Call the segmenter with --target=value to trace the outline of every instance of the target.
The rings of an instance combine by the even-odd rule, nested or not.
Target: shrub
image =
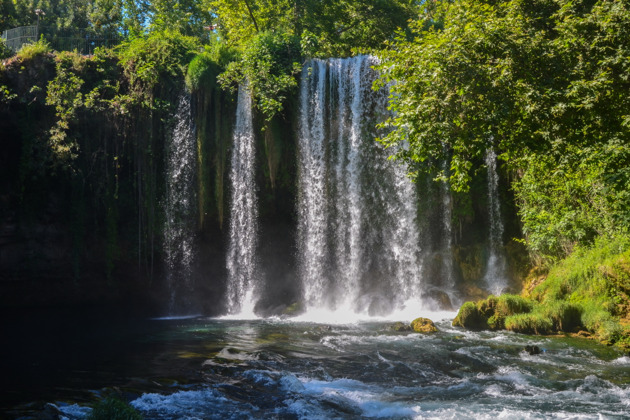
[[[17,57],[22,60],[32,60],[37,57],[42,55],[49,54],[51,51],[50,45],[42,39],[34,43],[24,44],[21,49],[17,53]]]
[[[298,84],[295,76],[299,73],[302,67],[300,57],[301,53],[299,39],[288,34],[272,32],[262,32],[252,39],[248,44],[242,54],[242,60],[231,62],[224,73],[218,78],[223,88],[233,88],[239,84],[247,83],[254,99],[256,106],[264,115],[268,121],[283,110],[289,94],[296,90]]]
[[[0,59],[4,59],[10,57],[14,55],[13,51],[7,46],[3,39],[0,38]]]

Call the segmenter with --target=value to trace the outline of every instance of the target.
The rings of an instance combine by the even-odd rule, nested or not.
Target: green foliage
[[[272,2],[265,0],[250,0],[239,2],[211,0],[210,4],[218,19],[221,35],[231,44],[244,49],[260,32],[271,31],[283,32],[298,38],[304,55],[312,57],[349,56],[353,49],[370,49],[382,47],[384,41],[392,38],[394,31],[398,28],[406,28],[408,20],[417,16],[417,5],[412,2],[397,0],[360,0],[356,1],[338,0],[284,0]]]
[[[478,305],[473,302],[465,302],[460,308],[457,315],[454,319],[452,323],[453,326],[458,326],[472,330],[482,330],[488,328],[487,321],[487,317],[479,311]]]
[[[516,314],[527,313],[531,311],[533,306],[533,302],[523,297],[518,295],[508,294],[504,294],[499,296],[497,300],[495,314],[505,317]]]
[[[49,44],[44,40],[40,40],[36,42],[31,44],[24,44],[21,49],[17,52],[17,56],[19,60],[23,61],[28,60],[33,60],[38,57],[46,55],[52,53]]]
[[[545,317],[540,314],[535,312],[536,313],[518,314],[510,316],[505,319],[505,330],[526,334],[548,334],[554,332],[553,327],[553,323],[549,318]]]
[[[186,74],[186,85],[190,91],[197,91],[202,86],[214,86],[218,75],[232,62],[238,58],[238,54],[236,50],[223,43],[215,42],[213,44],[204,47],[204,51],[193,58],[188,66]]]
[[[613,239],[598,238],[591,247],[577,247],[570,256],[553,267],[549,272],[547,278],[531,292],[531,299],[520,296],[506,294],[498,297],[492,296],[476,303],[467,301],[461,308],[452,325],[473,329],[503,329],[526,334],[548,334],[564,332],[575,332],[585,329],[600,341],[626,348],[630,342],[630,329],[626,326],[630,317],[630,240],[625,236]]]
[[[166,30],[173,30],[189,36],[194,36],[201,39],[207,39],[209,35],[208,31],[203,27],[213,22],[213,16],[211,12],[203,1],[191,0],[153,0],[148,3],[149,10],[148,15],[151,19],[149,28],[151,32],[162,32]]]
[[[92,411],[87,417],[88,420],[142,420],[143,416],[136,410],[132,406],[118,398],[112,397],[108,397],[98,402],[94,407]]]
[[[274,2],[263,0],[250,0],[239,2],[211,0],[210,4],[218,22],[220,37],[242,52],[242,62],[233,62],[219,80],[225,89],[246,82],[253,95],[257,107],[268,121],[283,110],[288,96],[294,91],[297,84],[295,77],[302,65],[302,57],[346,56],[357,50],[364,51],[382,46],[385,40],[391,39],[397,28],[406,28],[408,20],[416,14],[417,6],[413,3],[397,0],[362,0],[358,1],[336,0],[319,1],[315,0],[285,0]]]
[[[630,31],[630,6],[625,1],[514,0],[502,2],[467,0],[438,2],[426,7],[425,18],[412,23],[413,38],[402,32],[381,55],[381,86],[390,82],[392,117],[383,125],[391,129],[381,140],[397,158],[408,163],[450,160],[450,184],[454,190],[467,190],[486,148],[494,147],[516,176],[514,187],[528,247],[532,257],[540,263],[550,264],[568,255],[576,245],[589,245],[600,235],[612,236],[627,233],[630,226],[630,97],[626,94],[630,89]]]
[[[1,37],[0,39],[0,60],[3,59],[8,58],[14,55],[13,51],[9,48],[6,45],[3,39]]]
[[[296,90],[297,86],[296,74],[301,70],[299,42],[296,37],[285,34],[270,32],[264,32],[254,37],[243,53],[240,61],[231,62],[224,73],[220,76],[219,81],[224,88],[234,88],[236,84],[245,84],[252,93],[256,105],[268,121],[283,110],[284,103],[289,95]]]
[[[83,58],[76,53],[62,53],[57,57],[56,76],[48,85],[46,104],[55,107],[56,123],[50,131],[50,138],[49,143],[54,165],[59,166],[70,164],[72,160],[76,158],[78,151],[78,145],[75,139],[68,137],[67,131],[72,123],[76,122],[77,110],[84,105],[84,98],[81,89],[84,82],[77,74],[81,70]]]
[[[0,0],[0,32],[11,28],[16,26],[17,21],[16,10],[13,0]],[[2,50],[1,45],[2,42],[0,40],[0,51]],[[3,58],[1,54],[0,53],[0,58]]]
[[[122,68],[130,86],[131,94],[127,99],[140,102],[144,107],[154,107],[153,99],[154,91],[160,81],[183,79],[188,64],[195,55],[199,48],[198,42],[194,37],[185,36],[178,32],[166,30],[162,32],[154,32],[144,37],[139,37],[122,43],[117,49],[118,54]]]

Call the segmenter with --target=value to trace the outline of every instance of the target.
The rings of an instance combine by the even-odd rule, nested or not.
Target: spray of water
[[[259,269],[256,259],[257,237],[257,201],[255,179],[255,142],[253,125],[251,96],[246,86],[239,87],[236,121],[233,138],[233,143],[231,155],[231,166],[229,180],[231,188],[230,218],[229,227],[229,246],[227,256],[228,285],[227,290],[227,306],[229,314],[239,314],[246,317],[253,317],[256,293],[257,281],[260,277]]]
[[[499,179],[496,166],[497,156],[494,150],[491,148],[486,151],[485,163],[487,167],[488,189],[488,209],[490,226],[489,233],[489,255],[486,272],[484,276],[484,281],[491,292],[495,294],[499,294],[503,292],[508,285],[506,270],[507,266],[505,256],[502,249],[504,228],[498,191]]]
[[[300,192],[298,206],[299,231],[298,248],[305,305],[309,314],[325,311],[373,315],[391,313],[402,308],[409,299],[419,299],[422,286],[420,275],[420,247],[415,204],[417,199],[412,183],[406,178],[404,168],[387,160],[387,154],[375,140],[375,122],[386,113],[386,92],[376,96],[371,88],[375,75],[371,68],[374,63],[371,57],[360,56],[346,59],[312,60],[302,73],[300,100],[300,130],[298,163]]]
[[[191,267],[194,257],[193,241],[196,204],[196,192],[194,185],[196,154],[196,144],[192,119],[190,97],[186,94],[180,98],[176,116],[176,121],[166,148],[166,196],[164,204],[165,219],[164,228],[164,246],[166,265],[166,276],[170,294],[168,311],[170,315],[180,312],[189,306],[187,300],[192,290]]]

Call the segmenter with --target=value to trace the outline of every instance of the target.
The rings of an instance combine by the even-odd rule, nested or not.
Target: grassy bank
[[[489,329],[496,330],[501,329],[528,334],[547,334],[572,333],[596,339],[603,343],[617,346],[626,351],[630,351],[630,238],[619,237],[612,239],[600,238],[589,248],[578,248],[567,258],[553,266],[545,274],[531,275],[524,287],[521,295],[510,295],[492,296],[477,302],[467,302],[461,307],[453,325],[475,330]]]

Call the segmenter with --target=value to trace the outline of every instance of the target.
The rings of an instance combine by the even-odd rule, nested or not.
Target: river
[[[440,331],[432,334],[392,331],[390,320],[366,319],[345,323],[340,315],[335,322],[317,323],[307,319],[215,319],[203,317],[149,319],[123,322],[85,320],[50,331],[51,321],[42,320],[47,330],[12,329],[12,344],[3,358],[3,369],[13,380],[3,380],[2,409],[8,418],[27,418],[52,412],[69,419],[83,418],[90,412],[89,404],[111,393],[124,397],[147,419],[350,419],[373,418],[426,419],[459,419],[628,418],[630,414],[630,359],[605,346],[579,338],[526,336],[505,332],[469,332],[450,326],[452,313],[431,313]],[[531,355],[523,348],[536,345],[542,353]]]

